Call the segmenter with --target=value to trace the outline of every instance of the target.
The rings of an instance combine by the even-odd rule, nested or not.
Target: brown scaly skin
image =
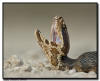
[[[39,30],[35,30],[35,35],[38,43],[43,50],[46,55],[48,58],[50,62],[56,69],[65,70],[66,70],[66,68],[70,69],[74,68],[78,71],[85,71],[83,72],[95,71],[96,73],[97,60],[96,56],[97,52],[96,51],[88,52],[84,53],[76,59],[72,59],[67,56],[68,53],[70,48],[70,44],[69,37],[68,33],[67,28],[62,17],[55,16],[53,20],[54,20],[51,28],[51,39],[53,40],[49,41],[46,39],[44,37]]]

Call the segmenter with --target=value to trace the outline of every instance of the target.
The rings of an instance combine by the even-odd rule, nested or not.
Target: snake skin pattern
[[[97,59],[97,52],[95,51],[88,52],[84,53],[77,58],[78,59],[73,59],[68,57],[68,53],[70,48],[70,42],[68,33],[66,25],[64,22],[64,21],[63,17],[61,17],[55,16],[53,19],[53,21],[51,29],[51,41],[47,40],[41,33],[39,30],[35,30],[35,35],[38,43],[42,49],[44,53],[45,53],[51,64],[55,69],[63,70],[75,68],[78,71],[85,71],[83,72],[95,71],[96,73]]]

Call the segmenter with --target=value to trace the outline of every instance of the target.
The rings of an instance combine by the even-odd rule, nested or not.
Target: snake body
[[[83,72],[95,71],[96,73],[97,66],[96,68],[97,64],[97,56],[96,58],[97,53],[96,51],[86,52],[81,55],[76,59],[73,59],[69,57],[68,56],[69,51],[70,47],[70,43],[69,36],[66,25],[64,21],[63,17],[61,17],[55,16],[53,19],[53,21],[51,29],[51,41],[47,40],[41,33],[39,30],[35,30],[35,35],[38,43],[43,50],[46,55],[48,58],[52,66],[53,66],[57,69],[63,70],[75,68],[78,71],[85,71]]]

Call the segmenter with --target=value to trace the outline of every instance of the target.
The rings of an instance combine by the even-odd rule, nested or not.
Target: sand
[[[42,61],[37,60],[36,62],[36,56],[34,56],[34,60],[33,61],[29,59],[30,60],[26,60],[16,55],[13,55],[11,56],[7,59],[4,61],[4,77],[7,78],[96,78],[97,76],[95,72],[91,71],[89,73],[81,72],[76,72],[76,71],[75,69],[63,71],[59,70],[56,70],[52,69],[51,65],[50,64],[46,58],[42,59],[40,60]]]

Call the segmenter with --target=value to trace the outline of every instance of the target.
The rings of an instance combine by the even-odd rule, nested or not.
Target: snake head
[[[47,56],[52,65],[56,66],[59,65],[60,60],[60,56],[66,56],[68,54],[69,50],[69,35],[68,34],[66,24],[65,26],[63,17],[60,17],[56,16],[53,18],[53,22],[51,28],[51,41],[47,40],[41,33],[39,30],[35,30],[35,35],[38,43]]]

